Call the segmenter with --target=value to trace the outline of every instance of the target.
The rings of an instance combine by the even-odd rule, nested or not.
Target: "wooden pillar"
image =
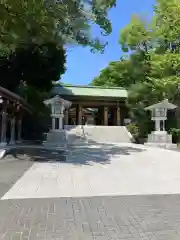
[[[65,125],[68,125],[69,123],[69,112],[67,108],[65,111]]]
[[[104,125],[108,125],[108,107],[104,107]]]
[[[22,130],[22,116],[20,115],[17,122],[17,130],[18,128],[17,135],[17,142],[20,143],[21,143],[22,139],[21,140]]]
[[[76,107],[75,116],[75,125],[76,125],[80,124],[78,123],[79,109],[79,105],[77,103]]]
[[[17,121],[15,125],[16,125],[17,129],[17,137],[16,134],[16,130],[15,133],[15,139],[16,143],[21,143],[22,141],[22,120],[23,112],[21,108],[21,104],[20,106],[19,101],[16,106],[16,114],[17,112],[16,117],[16,121]]]
[[[76,125],[82,125],[82,107],[79,103],[76,108]]]
[[[6,135],[7,127],[7,101],[5,100],[3,100],[2,105],[2,114],[1,129],[1,140],[0,144],[2,145],[6,145],[7,143]]]
[[[10,124],[10,144],[15,144],[16,138],[16,130],[15,132],[16,124],[17,113],[19,110],[19,104],[15,102],[13,102],[11,108]]]
[[[120,110],[120,106],[117,106],[117,126],[120,126],[121,125],[121,121]]]
[[[100,106],[98,109],[98,125],[104,125],[104,107]]]
[[[11,117],[10,121],[11,123],[11,131],[10,144],[15,144],[15,127],[16,119],[14,113]]]
[[[82,107],[79,103],[79,107],[78,118],[78,125],[82,125]]]
[[[113,126],[116,126],[117,124],[117,111],[116,107],[113,107],[112,112],[112,118]]]

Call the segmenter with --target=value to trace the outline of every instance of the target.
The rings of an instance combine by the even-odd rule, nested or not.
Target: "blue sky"
[[[125,25],[129,23],[132,14],[136,13],[141,14],[144,16],[148,16],[152,15],[152,7],[154,3],[154,0],[117,0],[117,4],[116,8],[110,10],[109,15],[110,21],[111,19],[113,31],[109,36],[105,38],[108,43],[108,45],[105,50],[104,54],[96,53],[91,53],[89,49],[78,46],[78,47],[69,48],[67,52],[67,63],[66,65],[67,69],[66,73],[62,76],[61,81],[68,84],[82,85],[86,85],[92,81],[94,77],[98,76],[101,70],[107,66],[109,62],[118,60],[123,54],[118,43],[119,32]],[[98,28],[93,31],[98,34]]]

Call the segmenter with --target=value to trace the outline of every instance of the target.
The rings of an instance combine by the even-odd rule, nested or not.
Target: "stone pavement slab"
[[[179,206],[180,202],[180,195],[155,195],[153,196],[119,196],[99,197],[77,198],[36,199],[14,200],[8,200],[0,201],[0,239],[7,240],[13,239],[24,240],[86,240],[138,240],[180,240],[180,210]]]
[[[74,197],[81,197],[121,195],[139,195],[162,194],[180,194],[180,157],[179,152],[155,148],[146,148],[131,144],[127,145],[120,145],[107,144],[86,148],[78,148],[71,151],[67,157],[67,163],[51,162],[36,162],[14,185],[2,198],[3,199],[45,198]]]
[[[0,160],[0,197],[1,197],[15,184],[18,179],[22,177],[25,172],[33,165],[33,162],[32,162],[27,159],[16,158],[12,156],[8,156],[3,159]]]

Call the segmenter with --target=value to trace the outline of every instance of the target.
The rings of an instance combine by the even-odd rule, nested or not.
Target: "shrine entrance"
[[[58,95],[64,99],[69,101],[72,103],[71,108],[66,110],[64,120],[64,125],[96,125],[115,126],[119,126],[124,124],[124,118],[128,118],[128,111],[125,102],[127,98],[127,92],[125,89],[121,88],[93,87],[95,86],[68,86],[56,86],[53,90],[53,95]]]

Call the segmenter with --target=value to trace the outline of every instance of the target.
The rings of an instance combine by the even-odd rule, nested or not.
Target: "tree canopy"
[[[24,85],[34,87],[39,90],[44,91],[49,91],[52,86],[52,81],[58,81],[60,77],[65,71],[65,66],[66,58],[65,51],[62,47],[58,47],[55,43],[47,43],[42,45],[34,44],[24,45],[18,48],[7,57],[3,55],[0,59],[0,66],[1,86],[13,91],[16,91],[20,85]]]
[[[106,68],[102,70],[99,77],[94,78],[92,85],[103,86],[110,86],[108,87],[117,86],[117,87],[119,86],[127,88],[127,87],[133,83],[134,83],[135,80],[133,76],[133,69],[130,61],[128,60],[130,59],[121,59],[121,61],[113,62],[110,63]]]
[[[115,0],[85,0],[81,1],[77,0],[68,0],[56,1],[46,0],[48,1],[40,0],[34,0],[30,1],[26,0],[22,1],[4,0],[0,5],[0,13],[1,17],[0,22],[1,28],[0,49],[5,47],[13,49],[18,45],[22,43],[35,43],[42,44],[46,42],[56,41],[60,45],[71,43],[76,43],[84,45],[88,45],[94,48],[101,48],[102,46],[98,38],[91,36],[90,29],[93,24],[97,24],[102,30],[102,35],[108,35],[111,31],[111,24],[108,18],[108,10],[115,5]]]
[[[119,42],[123,51],[125,52],[132,51],[141,51],[148,52],[153,46],[153,38],[154,34],[153,27],[153,21],[151,22],[149,22],[140,18],[138,15],[133,15],[131,18],[130,22],[125,28],[120,31]]]

